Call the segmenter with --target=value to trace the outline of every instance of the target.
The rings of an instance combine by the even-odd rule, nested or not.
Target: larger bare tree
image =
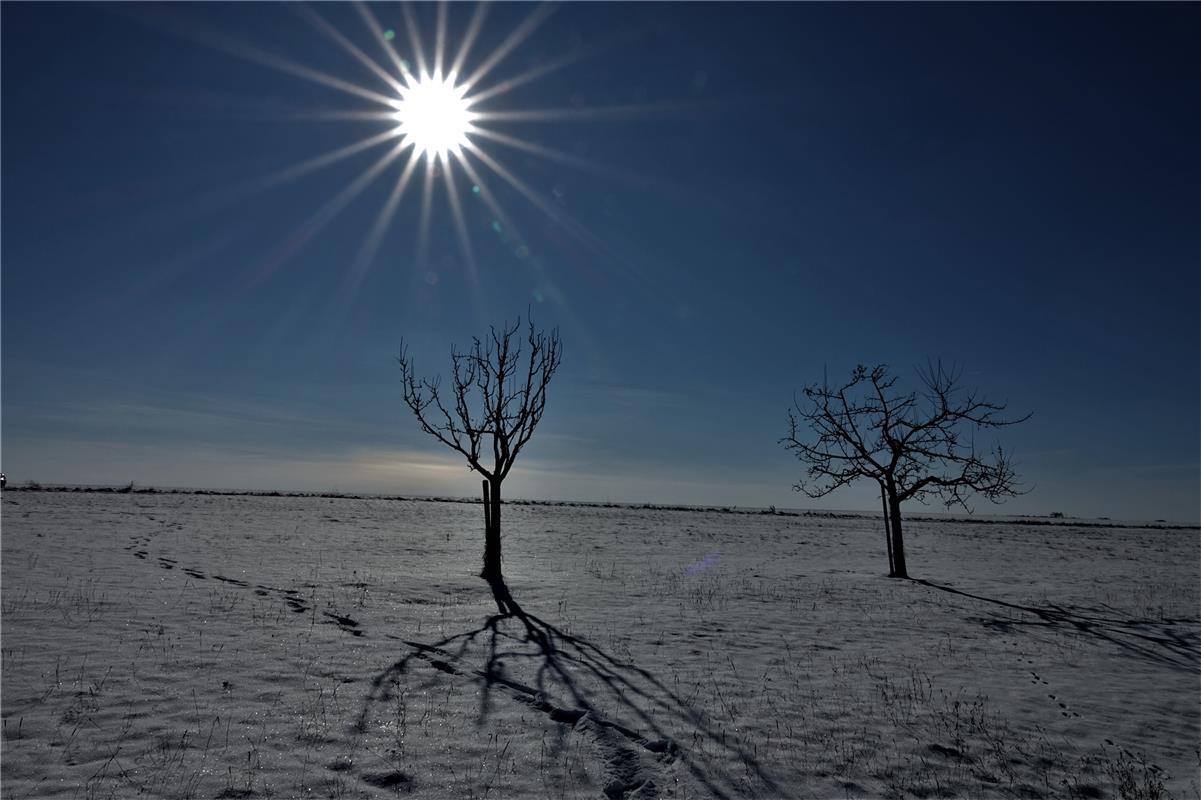
[[[780,441],[808,467],[794,488],[815,499],[864,477],[876,481],[882,490],[889,527],[890,576],[908,578],[902,533],[901,506],[905,501],[938,498],[949,508],[959,506],[969,511],[968,499],[976,493],[995,503],[1023,492],[1011,460],[999,445],[984,453],[977,449],[976,431],[1014,425],[1030,417],[1005,418],[1006,404],[990,402],[977,392],[960,388],[961,371],[937,362],[917,371],[923,388],[906,394],[895,389],[896,379],[884,365],[854,368],[848,381],[832,388],[827,381],[804,388],[804,403],[797,399],[789,413],[789,434]]]
[[[450,397],[443,397],[441,378],[418,378],[406,347],[402,344],[399,360],[403,375],[404,400],[426,432],[465,457],[471,469],[482,475],[485,515],[485,542],[482,577],[489,583],[501,615],[521,612],[511,597],[503,579],[501,556],[501,486],[543,415],[547,387],[560,362],[562,348],[557,328],[546,334],[529,323],[524,347],[519,334],[521,319],[491,329],[486,339],[475,338],[466,352],[451,346],[452,372]]]

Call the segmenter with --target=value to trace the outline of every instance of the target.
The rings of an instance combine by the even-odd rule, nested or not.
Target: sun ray
[[[337,44],[381,79],[396,93],[400,93],[405,88],[373,59],[368,56],[330,23],[310,6],[304,3],[300,3],[290,6],[297,14],[315,29]]]
[[[340,161],[389,140],[398,138],[400,134],[395,130],[389,130],[279,170],[273,173],[251,180],[233,187],[229,191],[232,196],[241,197],[252,195],[291,181]]]
[[[494,111],[478,111],[477,118],[481,121],[512,122],[587,122],[599,120],[630,119],[677,118],[680,113],[689,112],[693,113],[717,109],[719,104],[697,101],[684,102],[629,104],[572,108],[554,108]]]
[[[239,54],[248,59],[283,72],[292,74],[317,84],[333,88],[390,107],[393,102],[392,98],[386,96],[311,68],[265,52],[255,52],[251,48]]]
[[[160,16],[157,23],[164,29],[184,39],[309,81],[321,85],[360,97],[385,106],[392,106],[393,99],[350,82],[268,52],[230,36],[192,22],[186,24],[165,20]]]
[[[427,74],[428,68],[425,58],[415,14],[410,2],[402,2],[402,9],[407,35],[412,49],[418,77]]]
[[[661,188],[658,184],[633,171],[620,170],[583,157],[543,145],[477,126],[472,126],[471,131],[473,135],[492,140],[509,147],[539,156],[550,161],[567,164],[583,171],[646,188]]]
[[[470,277],[473,285],[478,288],[479,280],[474,253],[467,230],[462,208],[452,174],[450,159],[443,159],[443,175],[449,199],[453,220],[458,236],[461,249],[470,273]]]
[[[248,278],[244,290],[249,291],[270,277],[280,266],[299,252],[313,236],[327,225],[395,160],[408,146],[400,142],[321,207],[277,246]]]
[[[555,206],[502,164],[476,145],[463,149],[482,161],[492,171],[521,194],[533,205],[551,220],[616,271],[619,269],[635,281],[646,282],[638,268],[628,258],[591,232],[588,228],[562,209]],[[553,280],[545,277],[547,285],[557,293],[561,311],[568,311],[565,299]],[[539,270],[540,278],[543,271]]]
[[[433,67],[433,74],[439,77],[443,74],[442,70],[444,54],[446,46],[447,16],[447,0],[437,0],[436,9],[435,45]]]
[[[581,223],[561,208],[554,205],[496,159],[478,146],[470,145],[463,149],[479,159],[496,174],[516,190],[553,222],[561,227],[583,244],[595,252],[607,255],[611,251],[604,243]]]
[[[631,42],[642,35],[641,31],[613,37],[599,43],[581,47],[557,57],[517,75],[499,82],[488,88],[475,93],[471,97],[473,104],[479,104],[559,70],[569,65],[592,57],[606,50]]]
[[[482,103],[558,70],[570,64],[584,59],[591,55],[591,51],[582,50],[561,56],[532,68],[518,75],[500,82],[471,96],[472,103]]]
[[[457,78],[461,71],[469,52],[480,32],[489,7],[489,3],[479,2],[476,6],[460,45],[458,53],[447,74]]]
[[[193,112],[203,111],[216,113],[223,119],[252,120],[333,120],[384,121],[395,118],[395,110],[368,109],[360,107],[298,105],[284,102],[276,98],[228,92],[182,92],[149,90],[141,94],[147,99],[186,108]]]
[[[460,158],[459,162],[474,186],[479,188],[479,195],[501,226],[503,231],[511,232],[512,236],[520,243],[525,241],[520,231],[499,203],[491,191],[487,183],[467,158]]]
[[[283,111],[273,114],[272,118],[281,119],[315,121],[371,121],[384,122],[393,121],[397,118],[395,110],[389,111],[360,110],[348,109],[295,109]]]
[[[478,172],[466,157],[462,157],[458,160],[468,177],[478,190],[478,194],[487,207],[501,224],[503,232],[518,243],[519,248],[525,245],[525,239],[522,233],[502,207],[491,191],[486,180]],[[541,286],[536,291],[546,290],[547,295],[559,301],[560,313],[574,319],[573,315],[557,282],[548,274],[544,266],[538,259],[528,258],[522,259],[534,273]]]
[[[414,156],[410,155],[387,200],[374,220],[371,230],[359,249],[354,260],[343,276],[338,293],[338,301],[334,306],[331,328],[341,331],[352,309],[353,303],[382,243],[384,237],[395,218],[397,208],[410,182],[416,167],[420,160]]]
[[[468,272],[468,284],[477,318],[484,319],[485,315],[481,283],[473,249],[466,225],[462,208],[452,174],[451,158],[444,157],[444,176],[453,219]]]
[[[508,183],[554,222],[561,223],[566,219],[565,213],[554,206],[524,181],[515,175],[506,167],[478,146],[472,145],[465,149],[480,160],[496,174]]]
[[[394,65],[399,75],[408,83],[410,81],[411,73],[380,25],[367,3],[356,0],[354,7],[368,28]]]
[[[414,156],[410,156],[384,205],[377,216],[366,238],[360,247],[344,281],[345,295],[351,298],[357,291],[358,287],[375,257],[383,238],[393,222],[396,209],[410,182],[419,160]]]
[[[430,229],[432,224],[432,205],[435,165],[432,158],[424,158],[425,169],[421,208],[418,233],[416,258],[419,267],[424,268],[428,265],[428,256]]]
[[[515,48],[533,33],[556,9],[554,5],[545,3],[538,6],[487,58],[475,71],[472,75],[460,84],[466,94]]]
[[[113,13],[127,15],[138,23],[147,25],[186,41],[205,47],[328,87],[361,97],[383,105],[392,105],[392,99],[363,87],[261,49],[221,31],[205,25],[193,18],[185,20],[152,4],[137,4],[138,14],[127,12],[120,5],[112,7]]]

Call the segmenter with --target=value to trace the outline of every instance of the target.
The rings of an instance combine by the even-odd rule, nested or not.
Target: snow
[[[495,607],[477,573],[482,551],[482,508],[472,504],[384,499],[5,491],[2,501],[2,785],[4,798],[471,797],[1089,797],[1150,796],[1160,783],[1177,798],[1201,796],[1201,557],[1199,530],[1011,522],[913,521],[905,528],[910,573],[930,583],[889,579],[879,518],[549,505],[505,506],[505,571],[515,598],[537,620],[488,620]]]

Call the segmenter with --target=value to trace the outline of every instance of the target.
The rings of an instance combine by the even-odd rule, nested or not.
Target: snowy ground
[[[1201,536],[1197,531],[914,521],[907,530],[911,573],[936,585],[886,579],[879,520],[583,507],[506,506],[506,571],[516,599],[541,620],[534,639],[520,619],[487,622],[494,606],[476,573],[483,541],[480,506],[419,501],[9,491],[2,499],[2,785],[4,798],[489,797],[1154,797],[1159,784],[1177,798],[1197,798],[1201,747]]]

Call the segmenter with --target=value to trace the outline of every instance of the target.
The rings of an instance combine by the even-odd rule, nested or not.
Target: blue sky
[[[422,192],[409,188],[375,256],[360,274],[355,259],[402,168],[395,162],[308,239],[297,232],[387,150],[371,148],[256,193],[247,184],[388,129],[377,120],[314,120],[311,111],[373,109],[370,101],[239,56],[234,40],[378,93],[388,85],[284,4],[5,4],[2,12],[2,465],[11,480],[471,495],[479,483],[455,455],[421,433],[402,401],[395,356],[404,337],[424,374],[446,370],[449,347],[530,310],[539,325],[560,327],[566,353],[542,423],[506,486],[510,497],[875,509],[870,485],[812,502],[790,491],[801,466],[779,446],[794,390],[862,363],[890,363],[908,380],[914,366],[936,356],[963,365],[965,381],[1035,417],[1001,435],[1034,490],[996,510],[1196,521],[1201,513],[1201,154],[1198,5],[881,5],[568,4],[558,8],[480,82],[482,89],[574,53],[579,58],[489,101],[488,110],[600,110],[572,119],[496,122],[495,129],[594,166],[565,163],[480,138],[479,144],[540,198],[542,209],[494,173],[483,174],[511,225],[501,226],[463,173],[454,173],[475,264],[464,258],[442,184],[435,185],[426,257],[418,257]],[[537,8],[508,3],[491,7],[467,63],[476,66]],[[334,27],[383,66],[389,59],[350,4],[316,7]],[[400,6],[372,7],[402,54],[411,57]],[[474,7],[450,6],[448,46],[456,49]],[[436,26],[433,5],[414,13],[428,49]]]

